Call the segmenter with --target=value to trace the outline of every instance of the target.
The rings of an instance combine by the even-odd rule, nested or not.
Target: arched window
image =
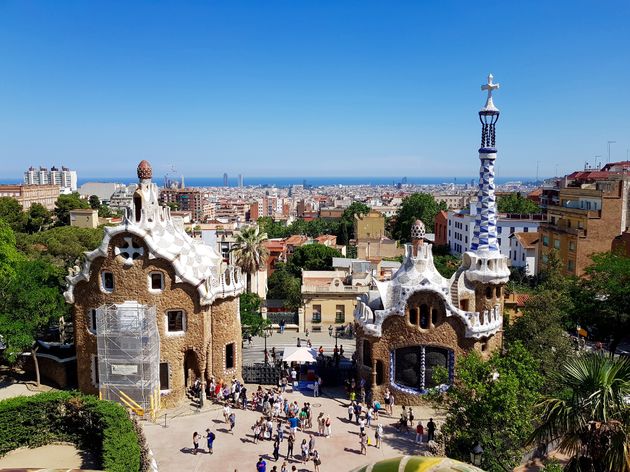
[[[409,322],[413,325],[417,325],[418,323],[418,309],[417,307],[413,307],[409,309]]]
[[[133,198],[135,211],[135,221],[138,222],[140,221],[142,212],[142,198],[140,194],[136,193]]]
[[[363,364],[367,366],[372,367],[372,348],[371,344],[368,340],[364,340],[363,343]]]
[[[381,360],[377,360],[376,363],[376,384],[380,386],[383,382],[383,376],[384,370],[383,363]]]
[[[491,299],[492,297],[492,287],[486,287],[485,294],[485,295],[487,299]]]
[[[436,308],[432,308],[431,313],[431,322],[433,326],[436,326],[438,321],[438,311]]]
[[[498,286],[496,288],[496,298],[500,298],[501,296],[501,288],[502,287]]]
[[[420,307],[420,327],[423,329],[428,329],[429,327],[429,309],[428,305],[424,304],[423,303]]]

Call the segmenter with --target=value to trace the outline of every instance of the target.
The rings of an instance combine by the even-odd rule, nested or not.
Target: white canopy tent
[[[308,363],[310,362],[315,363],[317,360],[317,351],[313,348],[292,346],[284,348],[283,357],[283,361],[289,363],[293,362],[302,363]]]

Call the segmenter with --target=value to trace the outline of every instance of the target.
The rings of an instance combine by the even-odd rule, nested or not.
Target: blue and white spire
[[[487,83],[481,86],[481,90],[487,90],[488,94],[486,104],[479,112],[479,118],[482,125],[481,146],[479,150],[479,158],[481,162],[477,204],[478,208],[471,247],[471,251],[477,252],[486,251],[500,251],[497,239],[497,226],[496,203],[494,176],[494,162],[498,153],[495,147],[495,127],[501,112],[493,104],[492,92],[501,86],[493,82],[493,77],[491,73],[487,78]]]

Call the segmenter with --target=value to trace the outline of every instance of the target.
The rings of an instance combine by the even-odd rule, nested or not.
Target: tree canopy
[[[497,210],[501,213],[532,214],[540,213],[540,207],[534,202],[522,196],[520,193],[515,192],[499,196],[497,202]]]
[[[402,242],[409,242],[411,227],[416,219],[420,219],[425,225],[427,232],[432,232],[434,227],[434,221],[435,217],[440,210],[446,210],[448,206],[443,202],[437,203],[432,195],[425,193],[415,193],[404,198],[393,221],[392,232],[392,237]]]
[[[102,241],[104,233],[103,228],[81,228],[69,226],[61,226],[29,235],[23,235],[17,242],[18,249],[32,258],[37,258],[41,257],[60,267],[68,267],[74,265],[77,259],[81,257],[85,251],[90,251],[96,249]]]
[[[15,199],[11,197],[0,197],[0,219],[4,220],[11,228],[15,232],[22,232],[26,221],[26,217],[19,202]]]
[[[268,279],[268,288],[267,299],[278,299],[283,300],[286,307],[293,310],[297,310],[301,305],[301,279],[293,275],[289,272],[284,264],[279,263],[274,271]]]
[[[576,470],[598,472],[630,472],[630,410],[627,404],[627,399],[630,394],[630,360],[622,357],[610,357],[595,353],[589,353],[579,357],[569,357],[564,360],[557,375],[557,381],[562,387],[559,395],[548,396],[537,406],[541,414],[541,419],[530,440],[531,443],[541,442],[547,444],[557,440],[559,450],[570,455],[572,459],[565,470]]]
[[[266,233],[260,231],[258,226],[245,228],[236,234],[236,240],[231,250],[234,254],[236,265],[238,265],[247,276],[247,292],[251,291],[251,276],[258,270],[265,265],[268,255],[268,251],[264,244],[267,239]]]
[[[575,312],[576,320],[582,325],[588,327],[598,339],[610,339],[610,351],[614,353],[623,336],[630,332],[630,258],[611,252],[592,255],[593,263],[585,269],[586,276],[580,279],[575,295],[578,300],[575,306]]]
[[[76,209],[86,209],[91,207],[88,202],[80,197],[79,193],[75,192],[67,195],[60,195],[55,204],[56,207],[54,211],[57,218],[57,223],[60,225],[70,225],[70,211]]]
[[[520,463],[523,451],[522,447],[533,430],[533,406],[538,400],[538,391],[542,382],[542,378],[537,371],[537,363],[522,345],[516,343],[510,346],[505,356],[497,352],[487,361],[483,361],[477,352],[473,352],[459,359],[456,369],[455,381],[445,397],[439,397],[438,406],[445,409],[446,419],[442,429],[445,441],[447,455],[456,459],[467,461],[474,446],[479,443],[485,451],[482,458],[482,468],[490,472],[511,470]]]
[[[302,270],[332,270],[332,259],[335,257],[342,257],[341,253],[336,249],[320,244],[315,243],[313,244],[308,244],[298,247],[289,258],[287,265],[287,269],[296,277],[301,277]]]
[[[555,391],[559,387],[553,380],[553,373],[557,371],[563,360],[572,354],[572,347],[566,329],[570,314],[573,308],[573,294],[571,281],[562,275],[560,260],[555,252],[551,252],[545,269],[540,275],[540,282],[533,293],[529,294],[522,315],[513,321],[512,325],[507,325],[505,335],[508,342],[519,341],[539,364],[541,373],[548,379],[544,385],[544,391],[548,393]]]

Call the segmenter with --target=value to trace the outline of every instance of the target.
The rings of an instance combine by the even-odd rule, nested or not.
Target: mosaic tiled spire
[[[495,126],[501,112],[493,105],[492,91],[499,88],[499,84],[493,84],[493,75],[489,74],[487,84],[482,85],[482,90],[487,90],[488,95],[485,107],[479,111],[479,116],[482,126],[481,146],[479,150],[479,157],[481,162],[478,195],[478,206],[471,248],[472,251],[498,251],[496,203],[494,176],[494,163],[497,153],[495,146]]]

